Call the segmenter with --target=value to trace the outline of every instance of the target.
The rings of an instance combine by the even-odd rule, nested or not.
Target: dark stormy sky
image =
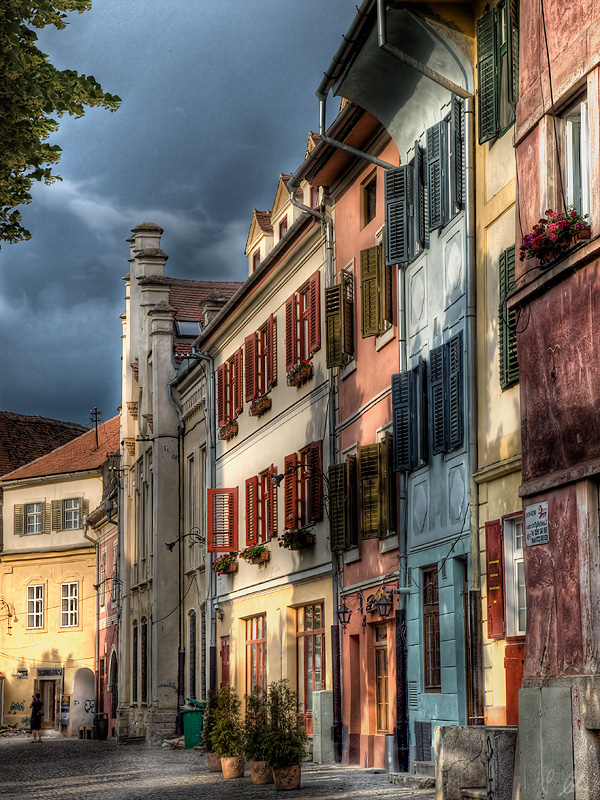
[[[197,279],[244,280],[248,269],[243,253],[253,208],[271,209],[280,172],[293,172],[303,160],[309,130],[318,130],[318,102],[314,94],[357,10],[354,0],[94,0],[92,11],[72,16],[66,30],[45,29],[39,33],[40,46],[56,66],[94,75],[104,89],[123,98],[122,107],[115,113],[91,108],[83,119],[64,118],[54,140],[64,151],[57,169],[64,181],[35,188],[33,203],[22,209],[24,224],[33,232],[32,241],[2,246],[0,253],[0,409],[89,424],[89,410],[97,405],[106,420],[115,414],[120,400],[120,315],[124,309],[122,276],[127,273],[129,229],[141,222],[155,222],[165,229],[161,246],[169,256],[167,275]],[[337,110],[337,99],[328,105]]]

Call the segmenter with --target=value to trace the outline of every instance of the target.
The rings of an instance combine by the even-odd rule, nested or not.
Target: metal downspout
[[[99,708],[100,695],[99,678],[99,657],[100,653],[99,634],[99,617],[100,609],[99,590],[103,590],[104,586],[100,586],[96,591],[95,605],[96,609],[95,653],[95,669],[96,709]],[[87,518],[86,514],[83,519],[83,536],[95,546],[96,574],[96,582],[100,584],[99,563],[99,541],[90,537],[87,532],[89,525]],[[65,665],[63,663],[63,694],[64,690]],[[60,714],[59,716],[59,729],[60,727]]]

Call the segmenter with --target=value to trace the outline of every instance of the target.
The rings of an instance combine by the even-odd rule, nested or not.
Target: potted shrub
[[[574,207],[570,206],[565,214],[548,209],[545,213],[545,217],[540,219],[533,229],[531,233],[525,235],[520,250],[520,261],[531,258],[538,258],[541,263],[549,263],[561,255],[575,242],[580,239],[589,239],[591,234],[589,222],[587,220],[588,215],[580,215]]]
[[[271,766],[267,761],[266,743],[268,735],[267,694],[261,687],[255,686],[251,694],[245,696],[246,706],[246,714],[244,722],[244,750],[246,758],[250,763],[250,772],[252,783],[258,785],[263,785],[273,783],[273,775]]]
[[[215,690],[211,690],[208,695],[203,718],[203,726],[200,741],[200,747],[207,755],[209,771],[214,772],[221,772],[221,764],[220,757],[214,752],[214,732],[217,715],[218,695]]]
[[[251,563],[256,564],[267,563],[270,559],[270,552],[266,544],[261,543],[248,546],[239,555],[239,557]]]
[[[255,416],[260,417],[272,408],[272,401],[268,394],[263,395],[255,395],[251,401],[249,411],[250,416]]]
[[[212,565],[213,571],[219,575],[238,572],[237,556],[238,554],[236,551],[231,553],[226,553],[215,559]]]
[[[311,527],[293,527],[285,530],[278,540],[279,546],[292,550],[300,550],[315,543],[315,535],[311,531]]]
[[[215,753],[221,758],[221,765],[224,779],[243,777],[244,772],[244,743],[243,728],[240,713],[240,699],[230,686],[223,686],[218,691],[218,697],[216,718],[212,738]]]
[[[305,360],[301,360],[287,371],[287,382],[289,386],[295,386],[299,387],[312,378],[313,374],[313,365],[311,361]]]
[[[271,683],[268,688],[267,705],[268,733],[265,739],[265,752],[268,762],[272,767],[276,790],[288,790],[300,788],[301,776],[301,762],[304,757],[307,739],[303,717],[298,710],[298,700],[296,692],[290,689],[286,679]]]
[[[233,419],[228,422],[224,425],[219,428],[219,438],[222,440],[229,440],[235,436],[238,432],[238,425],[237,420]]]

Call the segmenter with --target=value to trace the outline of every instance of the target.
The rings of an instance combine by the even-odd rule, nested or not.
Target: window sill
[[[360,550],[358,546],[344,552],[344,564],[348,564],[353,563],[361,559]]]
[[[375,347],[376,351],[379,351],[395,338],[395,330],[393,324],[387,331],[379,336],[375,340]]]
[[[356,362],[355,358],[351,358],[353,359],[344,366],[339,368],[339,374],[341,380],[345,380],[349,375],[356,371]]]
[[[382,554],[398,548],[398,534],[392,534],[379,541],[379,550],[380,554]]]

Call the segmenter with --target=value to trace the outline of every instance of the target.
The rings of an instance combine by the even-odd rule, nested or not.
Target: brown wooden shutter
[[[326,362],[328,368],[339,366],[343,366],[344,362],[343,345],[343,294],[344,288],[342,284],[338,284],[325,289],[326,329]]]
[[[223,364],[217,368],[217,402],[218,426],[221,427],[225,425],[227,421],[226,416],[226,384],[227,386],[226,376],[227,364]]]
[[[207,489],[207,552],[232,552],[237,551],[238,545],[238,487],[228,489]]]
[[[255,332],[245,338],[244,350],[245,352],[245,400],[248,404],[253,400],[257,393],[257,349],[258,337]]]
[[[362,337],[366,338],[379,335],[379,303],[378,280],[378,251],[376,246],[360,252],[361,282]]]
[[[504,583],[503,534],[502,525],[499,519],[485,523],[486,541],[487,602],[488,634],[488,639],[499,639],[504,638],[505,626],[504,601]]]
[[[258,477],[254,476],[246,480],[245,486],[246,508],[246,545],[251,545],[256,543],[258,539],[257,535],[258,531]]]
[[[19,504],[14,506],[14,534],[17,536],[23,536],[25,531],[24,530],[24,505]]]
[[[330,546],[332,551],[346,550],[351,548],[357,544],[356,531],[356,456],[349,455],[344,463],[331,465],[328,470],[329,500],[330,534]]]
[[[309,470],[309,512],[311,521],[317,521],[323,518],[322,465],[322,441],[310,443],[307,454]]]
[[[286,528],[292,528],[298,526],[298,470],[296,469],[298,465],[298,460],[296,452],[285,457],[284,462],[284,490],[285,524]]]
[[[361,527],[361,534],[363,539],[379,538],[381,531],[381,510],[380,448],[378,444],[364,446],[359,448]]]
[[[318,269],[311,277],[309,283],[310,310],[309,331],[309,351],[311,355],[321,348],[320,302],[320,272]]]
[[[266,384],[268,390],[277,384],[277,341],[276,318],[272,313],[267,323],[266,332],[267,366],[267,377]]]
[[[380,535],[385,536],[389,530],[391,532],[396,532],[396,478],[393,469],[393,438],[390,433],[386,433],[383,441],[379,443],[380,468],[379,466],[380,483],[381,505],[381,524]]]
[[[380,298],[379,299],[379,309],[378,332],[380,334],[393,324],[393,298],[392,275],[392,269],[386,267],[383,245],[377,245],[377,281]]]
[[[341,276],[341,282],[343,286],[342,303],[342,317],[343,333],[342,337],[343,343],[342,347],[344,355],[349,359],[354,356],[354,277],[353,273],[347,272],[343,272]]]
[[[294,293],[286,302],[286,371],[289,371],[297,362],[297,301],[296,296]]]
[[[276,534],[277,530],[277,489],[273,481],[273,477],[277,474],[277,468],[272,464],[268,471],[268,510],[267,533],[267,537],[270,538]]]
[[[234,412],[236,416],[242,412],[243,406],[242,366],[243,364],[242,352],[242,348],[239,348],[235,353],[233,359],[233,382]]]
[[[52,521],[51,526],[53,531],[59,531],[63,529],[63,504],[61,500],[53,500],[51,504],[51,509]]]
[[[46,502],[41,504],[42,508],[42,532],[45,534],[51,534],[51,504]]]

